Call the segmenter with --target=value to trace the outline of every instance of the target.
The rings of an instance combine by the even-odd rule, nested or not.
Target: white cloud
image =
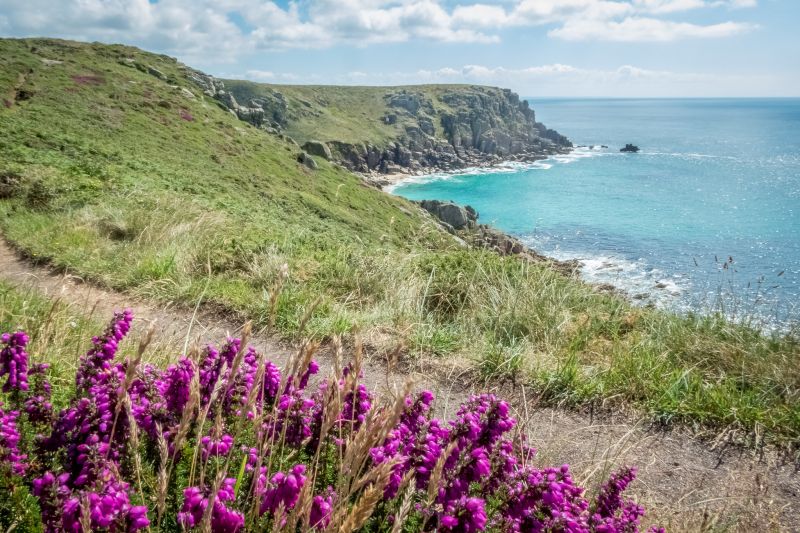
[[[522,23],[537,24],[560,22],[576,18],[587,19],[597,19],[602,20],[626,15],[633,10],[633,6],[629,2],[601,0],[521,0],[513,10],[512,18]]]
[[[735,88],[745,94],[759,94],[759,89],[770,81],[760,76],[743,76],[647,69],[631,65],[624,65],[610,69],[587,68],[565,64],[554,63],[515,68],[474,64],[457,67],[448,66],[433,70],[401,71],[370,73],[366,76],[351,73],[325,78],[326,83],[349,85],[388,85],[438,83],[491,85],[512,88],[522,96],[585,96],[590,93],[594,96],[616,97],[718,95],[721,87]],[[297,83],[320,83],[319,75],[310,74],[297,77]]]
[[[636,17],[627,17],[621,21],[597,20],[569,20],[562,27],[550,31],[548,35],[566,40],[599,40],[629,42],[636,42],[655,41],[659,42],[672,41],[684,38],[714,38],[725,37],[750,31],[754,29],[753,25],[742,23],[727,22],[709,25],[699,25],[681,22],[676,22],[652,18]]]
[[[276,77],[275,73],[271,71],[257,70],[249,70],[245,72],[244,78],[252,81],[260,81],[264,82],[273,81]]]
[[[469,83],[518,87],[550,87],[555,86],[572,87],[580,90],[588,85],[615,86],[623,84],[635,87],[642,84],[719,82],[720,78],[710,74],[676,72],[646,69],[630,65],[624,65],[611,70],[583,68],[565,64],[555,63],[518,68],[469,64],[459,68],[445,67],[435,70],[399,71],[378,73],[350,72],[327,79],[329,83],[352,85],[386,85],[432,83]],[[319,81],[319,75],[313,74],[293,76],[298,83],[315,83]],[[291,74],[280,74],[281,78]]]
[[[28,0],[21,2],[14,0],[0,0],[0,9],[6,20],[2,33],[12,36],[54,36],[81,40],[130,43],[191,58],[203,57],[207,54],[212,54],[221,60],[232,59],[237,51],[246,46],[246,40],[237,26],[220,10],[211,4],[193,3],[189,0],[165,0],[153,5],[146,0],[67,0],[56,2],[48,0]]]
[[[744,23],[722,22],[701,25],[659,17],[699,9],[755,7],[757,0],[506,0],[502,2],[460,0],[455,4],[442,0],[291,0],[285,8],[270,0],[160,0],[153,4],[147,0],[0,0],[0,33],[11,36],[46,35],[77,39],[125,42],[177,55],[187,60],[221,63],[248,53],[287,48],[324,48],[343,44],[357,46],[414,40],[486,43],[498,42],[503,28],[545,25],[554,26],[548,34],[554,37],[573,40],[585,39],[634,41],[665,40],[694,37],[725,37],[753,28]]]
[[[703,8],[727,7],[735,9],[753,7],[757,7],[757,0],[652,0],[633,0],[634,7],[638,10],[654,14],[664,14]]]
[[[490,28],[497,28],[509,25],[513,22],[503,7],[494,5],[478,4],[464,6],[459,4],[454,10],[452,16],[454,23],[469,27]]]
[[[707,7],[707,3],[703,0],[634,0],[633,4],[637,9],[654,14],[663,14],[689,10]]]

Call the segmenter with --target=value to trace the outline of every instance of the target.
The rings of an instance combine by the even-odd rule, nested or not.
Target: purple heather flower
[[[223,369],[225,364],[225,360],[221,358],[218,351],[211,345],[207,345],[206,349],[206,353],[199,366],[199,380],[201,392],[202,405],[206,405],[210,400],[211,393],[214,389]]]
[[[228,508],[224,502],[235,500],[234,487],[237,479],[231,478],[225,478],[213,504],[211,519],[211,531],[221,533],[236,532],[244,528],[244,517],[242,513]],[[208,496],[210,490],[202,490],[198,487],[189,487],[184,490],[184,503],[178,515],[178,522],[187,530],[199,526],[205,511],[208,506]]]
[[[156,386],[164,401],[166,410],[173,415],[179,420],[189,399],[190,389],[191,382],[195,371],[193,362],[188,358],[184,357],[179,360],[177,364],[169,366],[160,379],[156,381]]]
[[[92,339],[92,348],[81,358],[76,376],[76,385],[79,390],[88,390],[93,383],[96,375],[111,368],[111,363],[117,351],[119,344],[129,331],[133,318],[133,313],[129,308],[121,312],[116,313],[103,335]]]
[[[462,497],[456,502],[449,504],[440,520],[440,529],[443,531],[450,531],[468,533],[483,531],[487,522],[487,516],[485,510],[485,503],[483,499],[475,497],[466,498]]]
[[[24,407],[30,421],[36,423],[50,423],[53,416],[53,405],[42,395],[30,396],[25,402]]]
[[[42,513],[42,519],[46,532],[67,531],[82,531],[81,518],[85,512],[89,517],[92,530],[102,529],[112,531],[125,531],[134,532],[149,526],[146,506],[131,506],[128,491],[130,486],[118,478],[115,468],[102,467],[89,490],[72,490],[69,485],[69,474],[63,474],[57,477],[52,472],[47,472],[41,477],[32,481],[32,492],[38,497]],[[83,509],[84,504],[88,505],[88,509]]]
[[[330,485],[324,495],[315,495],[312,500],[309,523],[312,528],[320,530],[325,530],[329,525],[332,515],[333,506],[336,498],[336,493]]]
[[[7,379],[2,388],[2,392],[8,392],[13,390],[22,391],[28,391],[28,356],[25,349],[29,341],[27,334],[21,331],[11,334],[5,333],[0,336],[0,341],[4,346],[0,351],[0,378],[7,375]]]
[[[231,449],[233,444],[233,436],[224,433],[220,438],[215,440],[208,436],[202,436],[201,441],[202,456],[205,461],[210,457],[223,456],[227,456]]]
[[[281,505],[287,511],[293,508],[299,498],[299,494],[306,480],[305,472],[307,467],[302,464],[297,464],[288,473],[278,472],[272,476],[269,484],[259,491],[263,496],[260,511],[261,514],[269,512],[274,514]],[[264,486],[262,473],[262,479],[260,485]]]
[[[568,466],[541,469],[531,466],[532,447],[507,435],[516,426],[507,403],[489,394],[470,397],[450,422],[431,419],[433,394],[425,392],[406,398],[403,412],[382,443],[369,451],[372,467],[388,461],[396,462],[384,491],[384,500],[396,498],[403,479],[412,474],[417,491],[427,492],[431,474],[445,450],[453,450],[443,459],[445,467],[435,493],[435,505],[416,507],[436,530],[469,533],[485,530],[629,533],[637,532],[644,509],[622,496],[635,476],[635,469],[625,468],[610,477],[593,503],[572,480]],[[45,365],[19,366],[17,352],[3,352],[2,367],[12,390],[22,391],[23,374],[29,392],[13,397],[23,405],[28,421],[49,425],[49,436],[40,439],[33,465],[57,464],[58,471],[47,471],[31,482],[32,493],[38,498],[45,532],[79,531],[87,518],[91,528],[117,532],[138,530],[149,526],[146,507],[131,505],[129,486],[120,476],[120,459],[130,454],[128,410],[119,408],[126,367],[113,361],[118,345],[130,327],[131,313],[117,314],[103,336],[93,340],[93,348],[80,360],[75,397],[57,415],[52,412],[49,383],[44,378]],[[133,418],[142,431],[149,450],[162,430],[172,450],[174,433],[187,405],[192,379],[200,380],[201,407],[222,413],[215,431],[198,442],[203,459],[231,454],[234,443],[230,423],[257,387],[259,396],[250,414],[266,414],[263,424],[254,429],[260,438],[282,435],[281,444],[264,451],[279,458],[299,452],[303,458],[319,444],[324,401],[335,382],[322,382],[312,395],[305,390],[318,367],[313,361],[303,373],[289,378],[281,391],[281,372],[271,361],[265,364],[263,383],[256,383],[260,356],[248,347],[235,373],[231,366],[242,345],[239,339],[229,339],[219,353],[209,346],[199,365],[184,357],[163,371],[151,365],[142,365],[128,390]],[[245,457],[245,479],[255,478],[255,497],[261,514],[294,509],[307,479],[304,463],[273,474],[258,464],[259,453],[247,431],[236,440]],[[184,499],[176,520],[185,529],[197,528],[211,503],[211,531],[243,531],[245,516],[234,508],[236,479],[226,478],[212,503],[210,486],[182,487]],[[344,396],[342,409],[323,446],[344,444],[347,433],[363,424],[373,406],[372,394],[361,384]],[[17,419],[19,411],[0,411],[0,463],[19,475],[25,474],[25,456],[21,454]],[[307,510],[311,530],[328,529],[338,495],[330,488],[312,497]],[[27,343],[3,336],[4,350]],[[213,407],[208,405],[215,390],[219,391]],[[377,506],[378,514],[396,506]]]
[[[298,387],[301,389],[305,389],[307,385],[311,375],[317,374],[319,370],[319,365],[313,360],[311,360],[308,367],[301,377],[299,381]]]
[[[618,471],[612,474],[608,480],[602,485],[594,507],[594,513],[590,520],[594,530],[603,533],[609,533],[621,531],[637,531],[641,517],[644,515],[644,509],[634,502],[623,500],[622,494],[636,477],[636,469],[632,467],[624,467]]]
[[[19,411],[11,411],[5,412],[2,408],[2,403],[0,403],[0,465],[8,465],[12,473],[19,476],[23,476],[27,468],[25,461],[27,459],[27,455],[21,453],[18,447],[20,439],[20,435],[16,423]]]

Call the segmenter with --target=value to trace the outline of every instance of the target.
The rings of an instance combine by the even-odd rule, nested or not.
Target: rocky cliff
[[[203,91],[241,119],[273,133],[288,136],[299,142],[310,155],[334,160],[355,171],[380,173],[449,170],[513,160],[528,161],[567,151],[573,146],[566,137],[536,121],[534,110],[510,90],[480,86],[454,85],[387,87],[279,86],[229,80],[223,81],[193,70],[189,76]]]

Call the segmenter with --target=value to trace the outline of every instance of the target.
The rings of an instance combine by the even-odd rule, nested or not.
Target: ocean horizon
[[[578,259],[584,280],[615,285],[639,303],[682,312],[718,313],[768,329],[784,329],[794,326],[800,318],[800,98],[539,98],[527,98],[539,121],[569,137],[576,146],[573,152],[530,163],[506,163],[494,167],[410,177],[392,187],[392,192],[411,199],[437,199],[472,205],[480,214],[480,220],[516,236],[541,253],[559,259]],[[618,152],[628,142],[641,148],[637,155]]]

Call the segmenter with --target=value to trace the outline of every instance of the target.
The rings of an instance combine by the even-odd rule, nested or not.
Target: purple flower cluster
[[[439,531],[480,532],[490,525],[505,531],[583,531],[622,532],[637,531],[643,509],[634,503],[622,500],[621,494],[636,474],[634,469],[626,469],[611,478],[601,491],[597,502],[593,505],[585,498],[583,489],[574,484],[567,467],[538,469],[528,465],[534,450],[524,445],[516,445],[505,436],[515,427],[508,404],[492,395],[474,396],[460,408],[454,420],[445,424],[428,416],[433,399],[430,393],[424,392],[417,400],[406,400],[406,411],[382,447],[371,450],[372,460],[377,464],[393,459],[398,461],[384,495],[393,498],[403,477],[413,468],[417,489],[426,490],[433,470],[441,459],[444,463],[436,493],[436,507],[418,506],[418,512],[432,520]],[[486,494],[494,494],[497,500],[493,512],[489,515],[485,498]],[[447,457],[441,458],[446,449],[452,450]]]
[[[11,411],[5,412],[2,408],[2,403],[0,403],[0,465],[7,465],[13,474],[20,476],[24,475],[27,467],[25,462],[27,455],[21,453],[18,447],[20,439],[20,435],[17,426],[18,411]]]
[[[146,507],[131,505],[128,484],[121,478],[119,460],[127,442],[128,421],[124,410],[118,409],[125,377],[125,366],[113,362],[119,343],[129,331],[133,315],[129,310],[116,315],[102,337],[94,337],[92,349],[81,359],[76,376],[76,395],[67,407],[54,416],[49,400],[50,386],[43,376],[46,366],[36,365],[37,384],[32,394],[24,400],[25,410],[31,422],[45,423],[52,420],[50,435],[39,437],[39,452],[61,457],[57,464],[60,472],[45,471],[31,482],[32,491],[39,499],[42,512],[42,519],[47,531],[81,531],[85,520],[89,519],[92,529],[106,529],[116,531],[134,531],[149,526]]]
[[[595,513],[592,517],[591,522],[597,532],[632,531],[637,529],[641,518],[644,514],[644,508],[631,501],[626,501],[622,498],[622,494],[636,477],[636,467],[626,467],[611,475],[608,481],[602,485],[595,504]]]
[[[143,506],[131,506],[128,491],[128,484],[119,480],[117,475],[108,468],[104,468],[101,472],[96,485],[100,488],[96,491],[83,491],[74,495],[66,501],[63,507],[62,524],[65,531],[84,531],[81,522],[82,513],[88,513],[92,530],[107,529],[114,531],[136,531],[147,527],[150,523],[147,517],[147,508]],[[82,505],[87,505],[89,509],[83,509]]]
[[[235,500],[235,493],[234,488],[237,480],[233,478],[225,478],[217,493],[211,510],[211,530],[215,532],[236,532],[244,528],[244,518],[243,514],[227,507],[225,503]],[[208,490],[203,490],[198,487],[189,487],[184,490],[184,500],[183,505],[178,515],[178,522],[187,530],[201,525],[202,518],[209,504],[208,497],[210,495]]]
[[[410,469],[417,467],[417,482],[419,487],[427,486],[427,476],[441,453],[437,438],[427,443],[427,438],[430,432],[424,431],[429,425],[428,415],[435,397],[428,391],[423,391],[415,401],[406,398],[406,409],[402,415],[396,428],[392,430],[382,447],[370,449],[371,458],[376,465],[395,458],[401,459],[393,468],[389,482],[384,490],[384,498],[390,499],[396,496],[403,478]]]
[[[365,420],[365,416],[372,407],[372,396],[369,392],[364,384],[358,383],[356,387],[355,391],[348,392],[344,400],[344,405],[340,419],[341,423],[346,423],[353,426],[353,429],[358,429]],[[349,367],[344,370],[345,379],[350,371]]]
[[[287,511],[292,509],[297,502],[301,490],[306,481],[306,466],[302,464],[298,464],[291,469],[288,473],[278,472],[273,475],[268,484],[264,482],[265,472],[260,473],[261,478],[256,493],[262,495],[260,510],[262,515],[268,512],[274,514],[281,507]]]
[[[323,381],[311,391],[308,383],[320,367],[313,361],[294,375],[282,376],[278,367],[238,339],[229,338],[219,351],[209,344],[198,360],[183,356],[163,370],[148,364],[114,362],[118,347],[131,327],[132,312],[117,313],[103,335],[92,340],[92,348],[80,359],[74,395],[58,413],[53,410],[45,364],[28,367],[27,336],[21,332],[3,335],[0,376],[8,376],[4,389],[14,410],[0,410],[0,467],[17,481],[24,480],[38,499],[46,532],[96,530],[133,532],[148,527],[152,519],[162,521],[164,511],[185,530],[210,526],[212,532],[240,531],[250,527],[279,529],[294,518],[318,532],[342,525],[333,517],[345,516],[365,486],[337,494],[331,474],[341,467],[337,462],[370,432],[370,421],[384,419],[369,390],[346,369],[343,376]],[[375,519],[393,523],[413,479],[412,507],[405,507],[426,530],[469,533],[487,530],[625,533],[639,531],[644,508],[622,497],[637,473],[630,467],[613,474],[592,500],[574,482],[568,467],[537,468],[530,465],[534,451],[513,431],[517,424],[507,403],[491,394],[472,396],[449,421],[433,418],[434,394],[425,391],[407,398],[396,424],[368,453],[366,468],[392,464],[382,501],[374,506]],[[142,460],[159,473],[159,484],[173,493],[157,495],[152,483],[141,484]],[[186,459],[191,459],[188,477],[184,486],[171,474]],[[20,426],[41,433],[36,439],[20,439]],[[152,513],[133,502],[163,502]],[[325,412],[330,405],[339,405],[334,413]]]
[[[121,312],[116,313],[103,335],[92,339],[92,348],[81,358],[76,376],[76,385],[79,390],[87,390],[94,382],[96,376],[111,369],[119,344],[126,335],[130,329],[133,318],[132,310],[127,309]]]
[[[2,392],[8,392],[13,390],[24,391],[28,391],[28,358],[25,348],[29,341],[28,335],[21,331],[11,334],[5,333],[0,336],[0,342],[4,345],[0,353],[0,378],[7,375],[7,379],[2,388]]]
[[[326,529],[330,523],[334,506],[336,499],[336,492],[329,486],[323,495],[315,495],[312,500],[309,523],[312,528],[322,531]]]
[[[213,439],[209,436],[202,436],[201,441],[202,456],[205,461],[210,457],[224,456],[228,455],[233,445],[233,436],[226,434],[217,439]]]
[[[30,391],[31,393],[24,402],[24,410],[28,416],[28,420],[34,423],[49,424],[52,422],[53,414],[53,406],[50,401],[51,395],[51,386],[44,375],[49,366],[48,364],[41,363],[32,366],[29,373],[33,380],[33,386]]]

